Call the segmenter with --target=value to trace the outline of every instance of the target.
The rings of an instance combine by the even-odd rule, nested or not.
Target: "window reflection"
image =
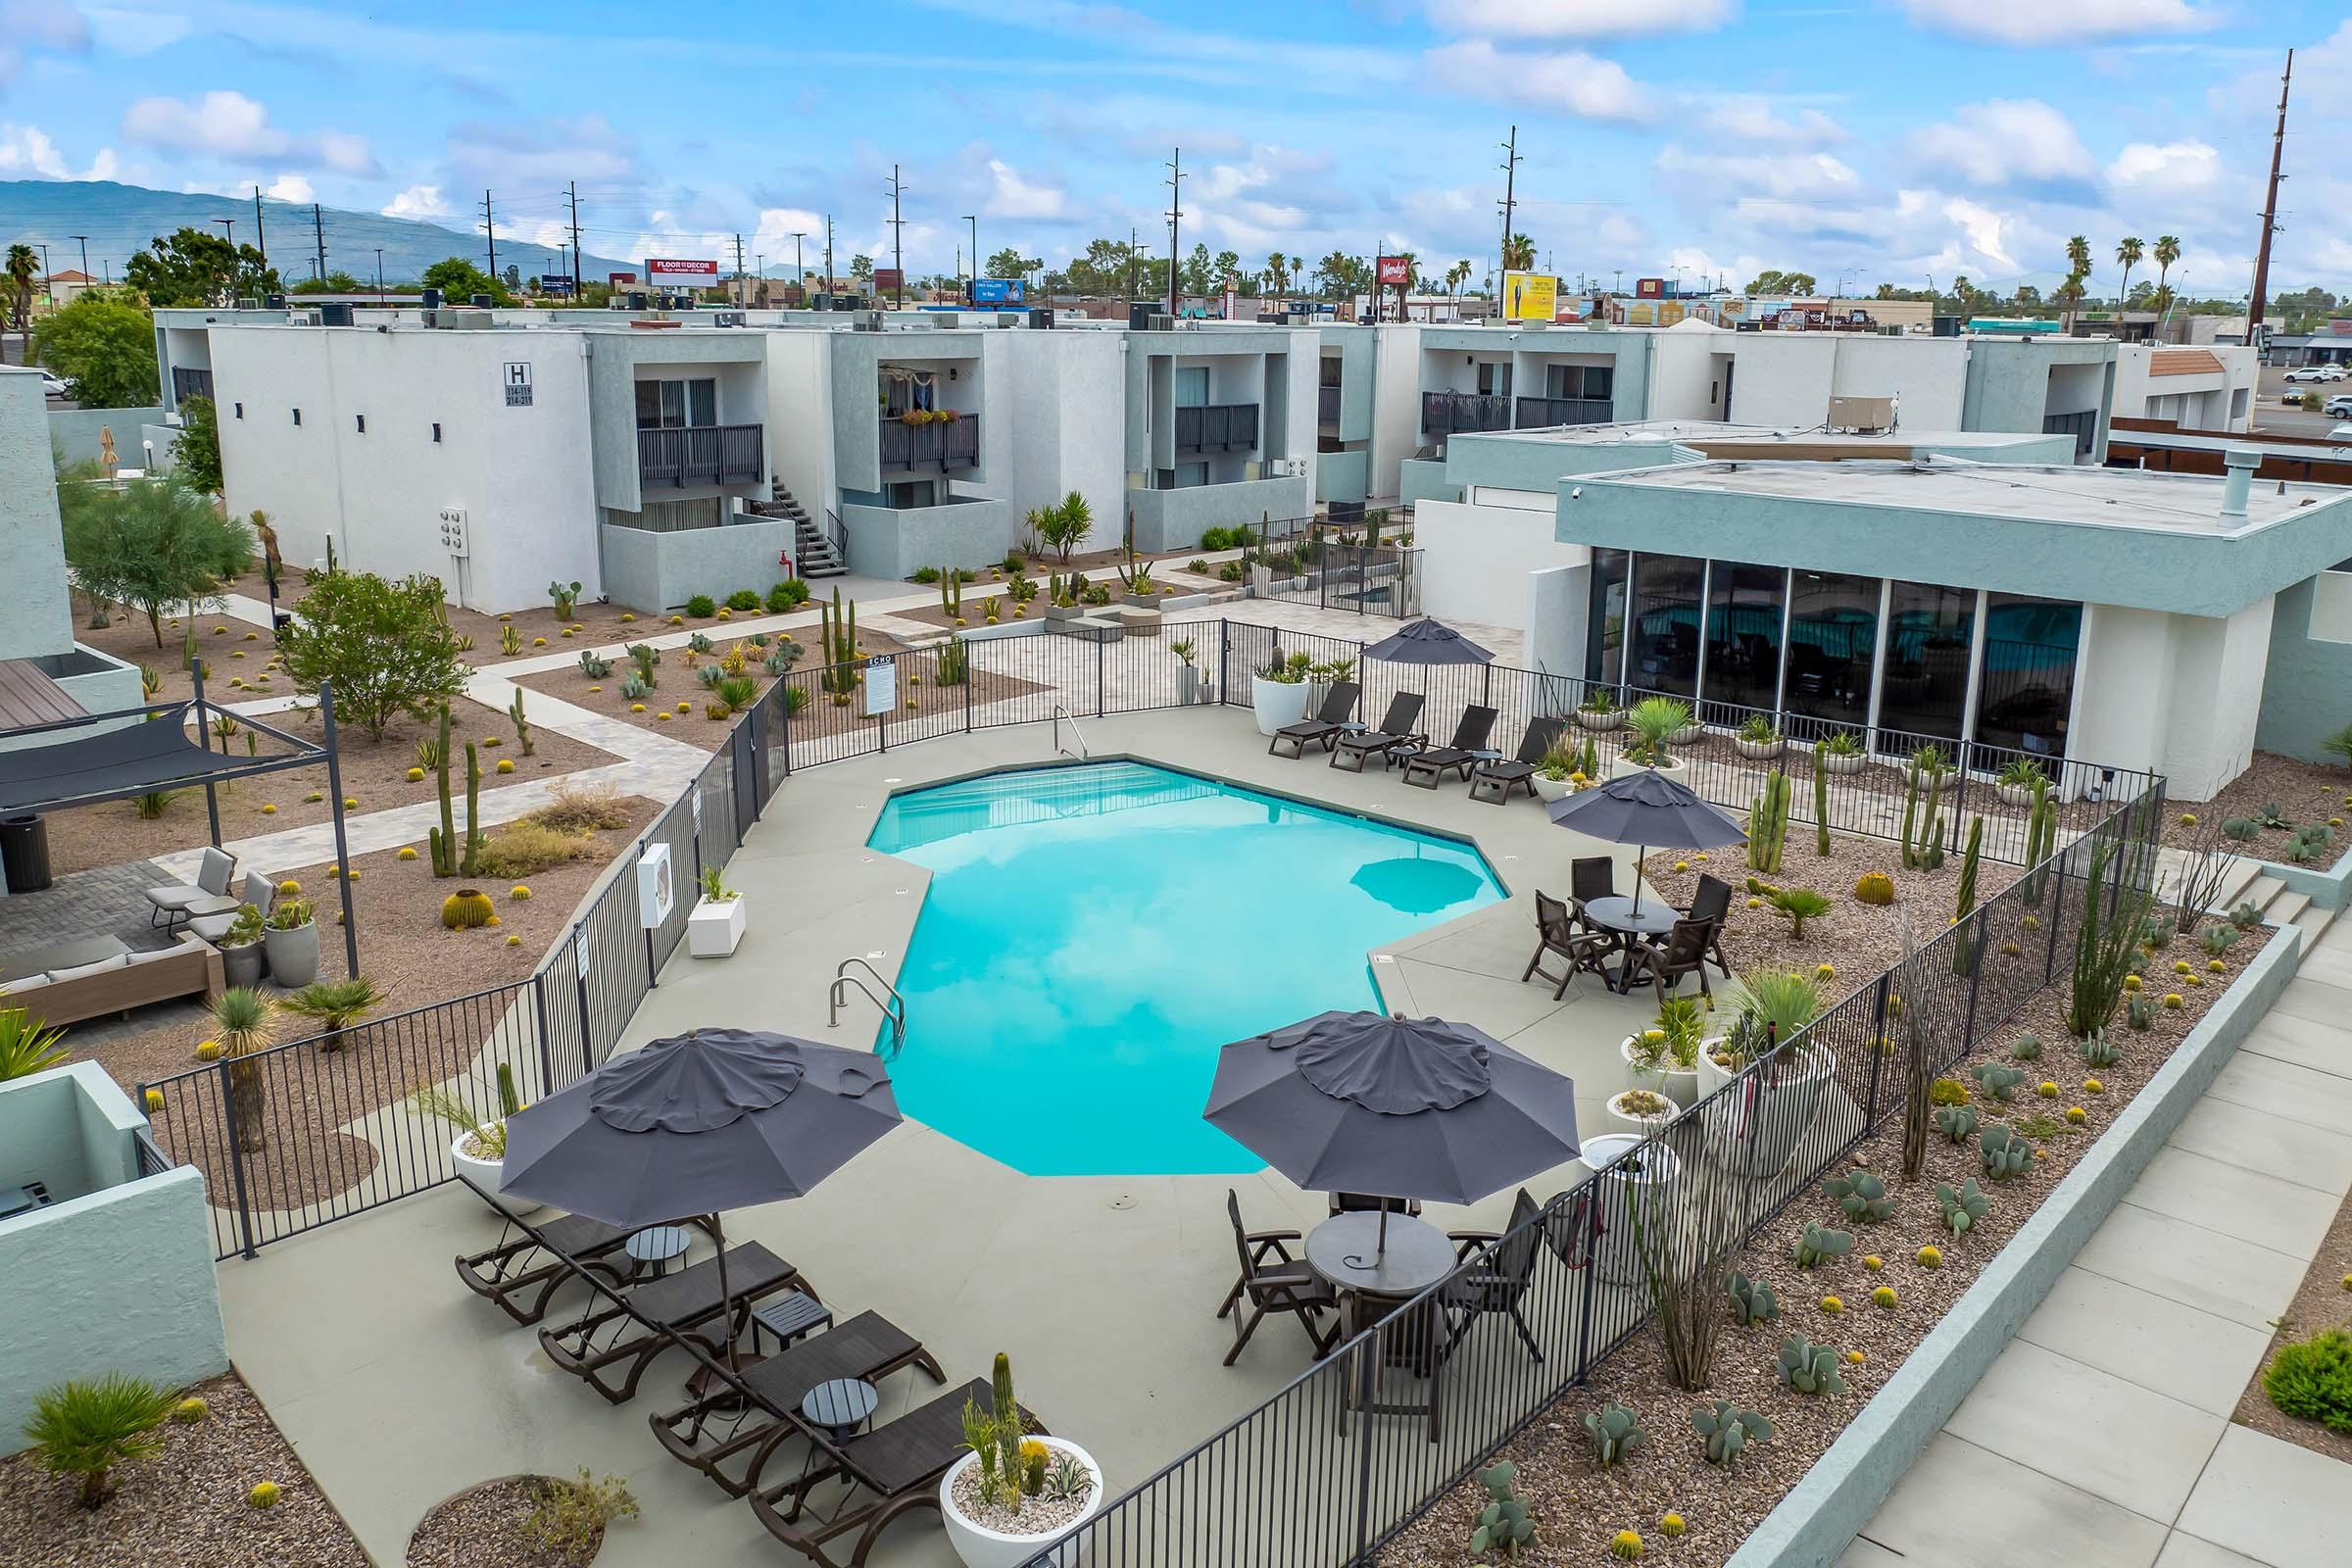
[[[1995,592],[1987,596],[1986,624],[1976,736],[1982,744],[2044,755],[2062,756],[2074,686],[2082,614],[2082,605]]]
[[[1881,699],[1881,749],[1894,754],[1910,751],[1917,740],[1958,741],[1964,718],[1976,601],[1976,592],[1943,586],[1896,581],[1891,588],[1884,683]]]
[[[1628,678],[1635,686],[1685,697],[1695,697],[1699,656],[1699,613],[1705,563],[1693,558],[1642,555],[1636,574],[1634,662]]]
[[[1631,554],[1622,550],[1594,549],[1592,562],[1592,592],[1588,622],[1587,678],[1615,686],[1623,680],[1626,605]]]
[[[1784,704],[1788,712],[1858,730],[1868,719],[1872,673],[1876,651],[1882,584],[1881,578],[1798,570],[1793,575]]]
[[[1710,578],[1707,625],[1706,701],[1770,710],[1777,707],[1786,572],[1782,567],[1717,562]]]

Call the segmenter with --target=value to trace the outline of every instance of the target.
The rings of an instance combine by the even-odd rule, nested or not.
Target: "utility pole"
[[[582,263],[576,181],[567,183],[567,191],[570,207],[572,241],[572,298],[575,305],[581,301],[583,295]]]
[[[2246,342],[2259,349],[2259,330],[2264,318],[2265,298],[2273,239],[2277,229],[2276,220],[2278,187],[2282,176],[2280,169],[2292,67],[2293,52],[2290,48],[2287,54],[2285,72],[2282,78],[2262,227],[2250,299]]]
[[[226,241],[230,246],[233,252],[234,245],[233,232],[233,219],[215,219],[213,222],[223,227]]]
[[[80,270],[82,274],[84,288],[86,289],[87,279],[87,235],[72,235],[68,236],[80,243],[81,266]]]
[[[900,166],[894,164],[890,190],[893,200],[893,216],[890,221],[894,231],[894,271],[899,279],[895,292],[895,303],[903,309],[904,301],[903,222],[900,213],[904,186],[900,174]]]
[[[745,292],[746,286],[744,270],[742,237],[739,232],[734,237],[735,258],[736,262],[735,302],[740,309],[744,304],[746,296]]]
[[[382,247],[374,247],[378,279],[378,288],[379,308],[385,303],[385,283],[382,261]]]
[[[490,276],[495,283],[498,275],[496,260],[494,216],[492,205],[492,192],[486,188],[483,203],[485,219],[485,229],[488,241],[488,270]]]
[[[1515,172],[1517,164],[1524,160],[1515,151],[1516,128],[1514,123],[1510,128],[1508,139],[1502,145],[1506,155],[1505,163],[1501,167],[1506,175],[1506,193],[1502,205],[1502,226],[1500,264],[1497,274],[1498,278],[1509,271],[1509,268],[1515,201]]]
[[[833,242],[833,221],[829,213],[825,219],[825,235],[824,258],[826,280],[826,291],[830,299],[832,293],[834,261]]]
[[[980,277],[980,261],[977,238],[977,215],[963,215],[965,220],[970,225],[971,248],[972,260],[971,276],[975,283]]]
[[[322,281],[326,275],[326,253],[323,240],[322,212],[319,204],[314,203],[314,218],[317,274]]]
[[[48,247],[44,242],[38,245],[42,256],[43,295],[52,313],[57,309],[54,293]]]
[[[257,244],[263,268],[267,269],[266,235],[263,224],[262,191],[257,182],[254,196]]]
[[[1128,251],[1128,298],[1132,303],[1137,291],[1137,256],[1138,234],[1136,227],[1131,223],[1130,240]]]
[[[792,236],[795,240],[795,285],[801,292],[803,308],[807,308],[808,294],[806,287],[805,269],[802,264],[802,241],[807,231],[794,231]]]
[[[1178,316],[1180,297],[1178,275],[1178,261],[1182,213],[1181,201],[1181,182],[1184,176],[1181,170],[1181,148],[1173,149],[1169,183],[1171,191],[1171,206],[1168,213],[1170,241],[1169,268],[1168,314],[1172,319]]]

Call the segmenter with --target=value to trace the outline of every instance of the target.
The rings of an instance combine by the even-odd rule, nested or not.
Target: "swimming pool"
[[[1367,950],[1505,897],[1491,869],[1471,846],[1147,764],[1110,762],[1000,773],[898,796],[886,806],[867,845],[928,867],[933,877],[897,983],[907,1004],[908,1035],[890,1071],[907,1114],[1029,1175],[1249,1172],[1263,1163],[1200,1118],[1221,1045],[1326,1009],[1379,1006]]]

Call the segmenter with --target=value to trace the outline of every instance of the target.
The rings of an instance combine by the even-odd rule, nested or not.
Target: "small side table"
[[[690,1233],[686,1227],[675,1225],[661,1225],[645,1228],[634,1233],[622,1244],[625,1254],[641,1264],[650,1266],[651,1277],[658,1279],[664,1275],[668,1265],[684,1255],[690,1246]]]
[[[830,1441],[838,1445],[852,1435],[871,1417],[878,1405],[878,1390],[871,1383],[856,1379],[838,1379],[821,1383],[808,1393],[802,1402],[802,1414],[810,1424],[823,1430]]]
[[[760,1331],[763,1328],[776,1337],[780,1350],[818,1329],[830,1327],[833,1321],[830,1309],[797,1290],[756,1309],[751,1315],[753,1350],[758,1353]]]

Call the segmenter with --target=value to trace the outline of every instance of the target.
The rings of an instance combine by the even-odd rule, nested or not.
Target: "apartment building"
[[[1184,548],[1209,527],[1307,517],[1315,505],[1317,332],[1312,328],[1196,322],[1139,331],[1108,323],[1042,325],[998,313],[691,313],[675,318],[625,313],[354,309],[325,324],[307,312],[158,312],[158,342],[172,400],[209,394],[219,407],[228,506],[270,513],[293,560],[322,560],[330,536],[341,560],[369,569],[439,574],[454,602],[492,612],[541,600],[550,577],[651,612],[800,570],[903,577],[925,565],[977,567],[999,559],[1024,535],[1026,514],[1076,491],[1089,501],[1099,542],[1117,540],[1132,517],[1140,549]]]

